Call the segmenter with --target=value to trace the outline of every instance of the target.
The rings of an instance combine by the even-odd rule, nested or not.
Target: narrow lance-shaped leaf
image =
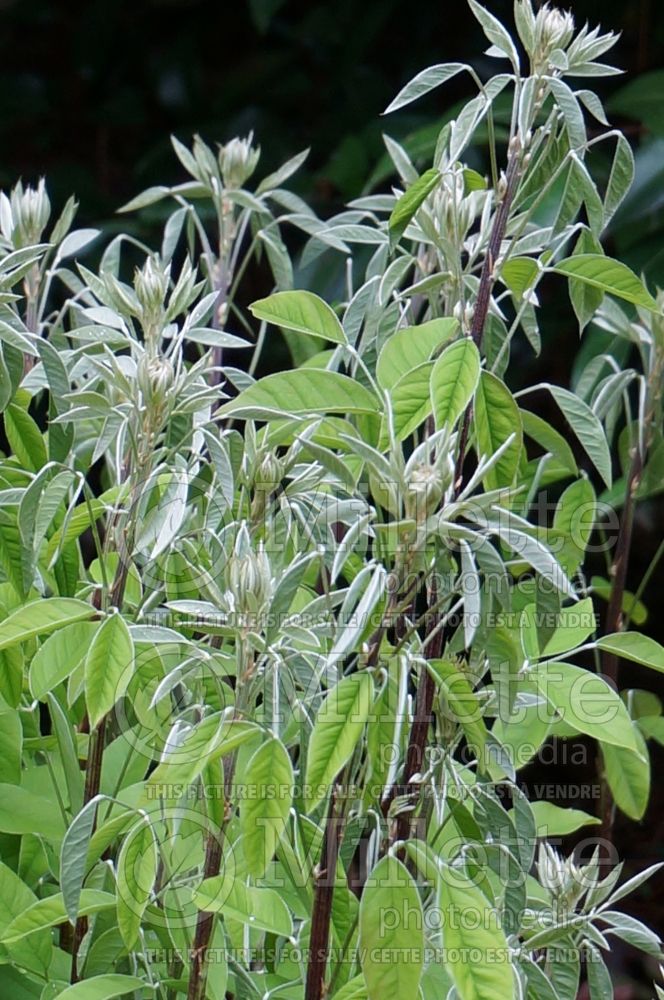
[[[60,881],[64,903],[69,920],[74,925],[78,916],[79,902],[86,872],[88,844],[93,831],[99,799],[98,795],[86,804],[74,818],[63,839],[60,859]]]
[[[409,83],[405,85],[386,109],[384,114],[389,114],[409,104],[453,77],[467,68],[465,64],[459,63],[448,63],[435,65],[427,68],[416,75]]]
[[[119,930],[128,949],[132,949],[138,937],[142,918],[148,904],[157,873],[158,855],[156,838],[147,815],[128,833],[124,841],[118,858],[117,869],[117,917]]]
[[[426,199],[439,184],[441,179],[440,171],[432,167],[419,177],[398,200],[390,216],[388,225],[391,244],[395,245],[400,239],[411,220]]]

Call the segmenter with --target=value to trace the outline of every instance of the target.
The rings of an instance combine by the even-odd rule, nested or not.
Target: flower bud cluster
[[[253,174],[260,158],[260,148],[253,148],[251,137],[241,139],[236,137],[224,145],[219,147],[218,162],[225,188],[240,189]]]
[[[42,177],[35,189],[31,186],[24,187],[20,181],[12,191],[10,196],[11,222],[11,232],[2,232],[13,244],[17,248],[33,245],[39,243],[50,218],[51,210],[50,200],[46,191],[45,182]]]
[[[255,549],[246,526],[244,522],[238,533],[233,554],[229,560],[228,575],[229,598],[232,608],[244,618],[246,624],[258,624],[262,615],[267,611],[272,595],[272,577],[269,559],[261,542]]]

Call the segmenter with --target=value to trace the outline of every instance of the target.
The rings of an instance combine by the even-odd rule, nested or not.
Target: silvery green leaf
[[[416,75],[396,96],[383,113],[388,114],[397,110],[416,100],[469,67],[462,63],[447,63],[429,67]]]
[[[468,0],[469,4],[474,15],[482,27],[486,36],[499,51],[510,60],[517,72],[519,67],[519,59],[516,49],[509,33],[497,18],[475,0]]]
[[[279,187],[295,173],[302,165],[309,155],[310,149],[308,148],[288,159],[283,165],[263,179],[258,186],[255,194],[259,195]]]

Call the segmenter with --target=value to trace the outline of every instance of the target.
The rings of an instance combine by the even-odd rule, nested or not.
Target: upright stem
[[[209,818],[216,822],[217,829],[210,829],[207,835],[203,874],[204,879],[216,877],[220,872],[223,849],[225,827],[232,813],[231,799],[236,759],[235,753],[224,758],[223,765],[224,804],[223,815]],[[212,912],[200,911],[197,918],[192,949],[192,957],[187,996],[187,1000],[205,1000],[208,972],[207,953],[212,939],[216,914]],[[248,652],[245,639],[238,639],[238,660],[236,716],[243,711],[249,688],[250,677],[253,669],[253,661]]]
[[[104,716],[90,734],[85,779],[83,805],[86,805],[99,794],[100,788],[103,756],[108,717]],[[121,609],[128,577],[128,556],[119,558],[117,569],[110,593],[110,602],[113,607]],[[88,926],[87,916],[79,916],[76,921],[73,937],[70,982],[73,984],[79,981],[78,956],[80,946]],[[126,480],[130,469],[125,465],[121,478]]]
[[[415,711],[410,732],[408,749],[404,766],[403,781],[412,795],[415,790],[411,784],[414,775],[421,772],[425,757],[426,747],[432,716],[433,703],[435,692],[435,682],[428,669],[424,666],[421,671],[416,697]],[[440,621],[440,610],[436,610],[430,617],[427,629],[427,635],[434,635],[428,646],[427,659],[436,659],[441,655],[443,644],[443,630],[437,627]],[[402,840],[408,839],[412,831],[409,813],[400,813],[397,818],[395,834],[397,839]],[[437,604],[437,588],[434,582],[428,596],[430,607]]]
[[[621,630],[623,622],[623,605],[629,558],[631,547],[636,496],[643,470],[643,458],[639,445],[634,443],[630,468],[627,480],[624,507],[619,529],[615,552],[610,572],[612,583],[605,624],[605,634],[611,634]],[[601,747],[598,751],[598,761],[600,777],[601,839],[606,847],[606,861],[609,862],[609,852],[613,836],[614,809],[612,795],[606,778]],[[613,653],[606,651],[602,654],[602,670],[605,677],[613,686],[617,687],[619,666],[618,657]]]
[[[315,872],[315,883],[313,908],[305,994],[305,1000],[321,1000],[325,994],[325,976],[327,965],[329,935],[335,878],[339,848],[339,818],[337,812],[339,790],[336,780],[330,795],[321,852],[320,860]]]
[[[474,310],[470,333],[471,338],[479,350],[481,346],[495,278],[495,267],[505,235],[511,207],[518,186],[520,161],[518,140],[513,140],[515,146],[511,148],[505,177],[505,189],[496,213],[481,271],[477,299]],[[465,410],[460,434],[458,455],[455,467],[455,493],[460,492],[472,410],[472,404]]]

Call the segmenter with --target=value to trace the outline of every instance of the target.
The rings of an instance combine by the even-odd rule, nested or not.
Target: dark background
[[[313,151],[300,183],[322,211],[360,193],[382,153],[381,132],[386,129],[398,139],[427,123],[471,90],[463,76],[392,119],[378,117],[402,84],[424,66],[437,62],[467,60],[494,73],[499,64],[480,55],[488,44],[465,2],[412,3],[408,0],[234,0],[98,0],[59,2],[52,0],[0,0],[0,181],[5,187],[21,176],[30,181],[45,173],[56,204],[75,190],[81,202],[81,219],[89,223],[105,221],[123,201],[149,184],[182,177],[167,140],[171,132],[187,143],[195,131],[213,143],[253,129],[262,149],[265,170],[307,146]],[[579,0],[572,5],[577,24],[602,22],[603,28],[622,32],[614,60],[632,76],[663,65],[664,17],[659,0],[589,2]],[[511,23],[511,3],[496,0],[488,5],[495,14]],[[625,83],[620,77],[601,88],[604,95]]]
[[[252,130],[263,151],[258,177],[308,145],[313,150],[306,166],[291,183],[324,218],[364,191],[388,182],[389,171],[382,170],[384,129],[406,144],[421,167],[429,166],[432,139],[442,116],[472,92],[463,76],[392,118],[382,120],[379,115],[402,85],[425,65],[449,60],[470,61],[487,76],[500,65],[482,55],[487,42],[466,4],[404,0],[244,0],[96,0],[64,2],[0,0],[0,186],[7,190],[21,175],[26,182],[45,174],[55,211],[73,191],[80,200],[79,223],[113,230],[137,223],[113,215],[118,206],[149,185],[185,179],[168,141],[172,132],[188,144],[196,131],[212,144]],[[590,2],[578,0],[571,5],[579,27],[586,19],[623,34],[609,59],[626,70],[626,77],[578,82],[580,86],[595,86],[608,101],[611,122],[625,129],[637,152],[637,183],[607,236],[607,249],[664,287],[664,37],[664,6],[656,0]],[[544,346],[541,362],[517,355],[513,381],[542,378],[568,385],[579,345],[575,323],[559,285],[543,294]],[[630,873],[664,857],[664,792],[661,781],[664,751],[653,745],[653,794],[646,818],[638,825],[617,817],[617,845]],[[656,498],[639,506],[629,584],[634,590],[662,536],[664,514]],[[664,642],[664,573],[654,575],[644,600],[652,612],[644,629]],[[632,913],[664,928],[656,891],[662,889],[662,878],[626,904]],[[529,768],[526,782],[593,780],[593,753],[587,769]],[[652,996],[632,982],[641,974],[627,948],[613,958],[617,973],[632,981],[618,997]],[[660,676],[623,665],[622,685],[659,689]],[[491,11],[511,25],[511,3],[497,0],[488,4]],[[568,802],[588,810],[589,802]]]

